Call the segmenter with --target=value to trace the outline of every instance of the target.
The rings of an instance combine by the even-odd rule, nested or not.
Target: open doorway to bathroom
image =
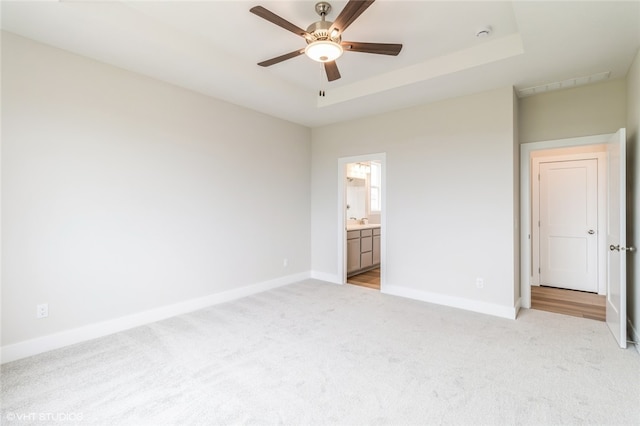
[[[346,163],[344,173],[345,214],[346,266],[346,283],[365,287],[377,290],[381,289],[381,252],[382,226],[381,222],[382,214],[382,162],[378,160],[366,160]]]

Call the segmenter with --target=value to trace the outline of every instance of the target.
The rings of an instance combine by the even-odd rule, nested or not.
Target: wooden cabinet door
[[[370,236],[368,237],[362,237],[361,240],[361,252],[363,253],[368,252],[372,250],[372,237]]]
[[[380,239],[380,235],[374,235],[373,238],[373,247],[372,252],[373,264],[380,264],[380,245],[381,247]]]
[[[373,264],[372,259],[372,252],[370,251],[365,253],[361,253],[360,258],[360,264],[361,268],[365,268],[370,266]]]
[[[360,237],[355,239],[347,239],[347,273],[349,273],[360,269]]]

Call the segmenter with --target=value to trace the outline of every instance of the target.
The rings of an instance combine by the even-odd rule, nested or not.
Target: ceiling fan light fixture
[[[311,59],[318,62],[332,62],[341,56],[344,51],[342,46],[338,43],[328,40],[319,40],[308,44],[305,49],[305,54]]]

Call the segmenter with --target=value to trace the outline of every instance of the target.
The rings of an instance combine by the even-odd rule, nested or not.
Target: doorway
[[[532,222],[531,230],[533,255],[532,259],[533,275],[530,284],[602,294],[606,291],[606,157],[606,147],[601,145],[568,149],[541,150],[531,155],[531,170],[532,192],[531,196]]]
[[[597,216],[596,223],[588,223],[595,226],[582,229],[578,239],[582,238],[582,243],[586,244],[587,238],[596,239],[596,287],[589,290],[601,296],[606,292],[607,251],[606,240],[607,218],[606,195],[607,161],[606,144],[611,135],[596,135],[594,136],[530,143],[521,145],[521,180],[520,193],[521,205],[520,209],[521,221],[521,273],[520,306],[531,309],[531,287],[552,283],[552,287],[566,287],[558,283],[558,278],[551,276],[551,282],[542,270],[541,263],[549,264],[549,257],[541,262],[541,235],[539,226],[540,216],[540,182],[538,178],[541,164],[552,164],[544,167],[557,168],[559,172],[556,178],[574,174],[572,170],[568,171],[562,167],[563,161],[569,167],[580,164],[570,162],[597,159],[597,193],[599,197],[597,203]],[[544,243],[548,249],[557,251],[562,244],[577,245],[576,241],[569,242],[565,240],[555,247],[549,247],[549,242]],[[542,239],[548,239],[549,233],[554,233],[555,229],[543,230],[546,234]],[[582,254],[585,258],[594,252],[586,253],[587,247],[583,244]],[[553,178],[546,185],[554,185]],[[550,208],[559,208],[562,204],[558,204]],[[594,264],[589,262],[591,268],[593,273]],[[549,256],[548,252],[543,249],[542,253]],[[561,192],[551,196],[561,196]],[[583,219],[583,227],[588,226]],[[587,202],[585,195],[582,202]],[[582,170],[582,178],[586,171]],[[588,234],[591,229],[594,234]]]
[[[381,166],[380,162],[373,160],[346,164],[346,207],[347,269],[347,284],[357,285],[373,289],[380,290],[380,245],[381,231],[380,226],[381,204]]]
[[[598,145],[606,147],[603,164],[607,170],[601,174],[604,188],[601,193],[606,195],[605,211],[599,218],[603,244],[605,248],[599,259],[599,285],[605,286],[602,292],[606,294],[605,300],[606,322],[620,348],[627,348],[626,324],[626,253],[635,249],[626,245],[625,184],[626,180],[625,157],[626,131],[622,127],[617,133],[522,144],[520,148],[520,216],[521,220],[520,235],[520,294],[516,303],[517,307],[531,308],[531,291],[537,271],[534,257],[537,251],[532,237],[534,227],[532,201],[532,188],[534,181],[531,173],[534,154],[540,151],[561,148],[568,149],[572,154],[593,151],[600,152]]]
[[[532,308],[587,318],[604,320],[605,312],[604,294],[605,290],[606,251],[606,200],[605,196],[606,188],[606,145],[593,145],[535,151],[531,156],[531,177],[532,187],[531,200],[532,222],[531,231],[533,251],[532,262],[533,271],[530,290]]]
[[[386,194],[385,187],[385,168],[386,154],[380,153],[339,159],[338,169],[339,249],[338,258],[341,283],[361,286],[381,291],[384,285],[386,252],[385,217]]]

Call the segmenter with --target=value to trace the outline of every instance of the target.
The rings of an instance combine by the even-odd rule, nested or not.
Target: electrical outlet
[[[48,305],[49,304],[45,303],[43,304],[39,304],[37,305],[36,318],[39,319],[48,317]]]
[[[288,267],[289,262],[288,259],[289,258],[284,258],[283,261],[283,267]]]
[[[480,289],[484,288],[484,279],[479,277],[477,278],[476,279],[476,287]]]

